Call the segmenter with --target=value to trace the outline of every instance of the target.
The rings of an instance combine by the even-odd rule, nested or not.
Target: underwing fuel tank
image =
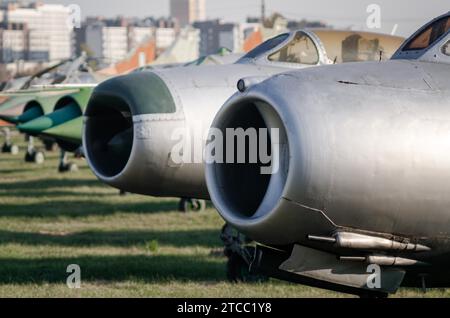
[[[271,174],[258,173],[263,164],[210,163],[206,168],[207,185],[213,202],[224,219],[246,235],[262,243],[276,245],[299,243],[310,245],[309,235],[329,236],[339,229],[355,229],[372,233],[385,233],[418,240],[429,246],[450,238],[450,159],[450,84],[448,80],[450,64],[408,60],[392,60],[381,63],[351,63],[291,72],[275,76],[230,99],[219,112],[212,126],[224,132],[228,128],[254,128],[255,118],[260,118],[259,128],[279,129],[279,138],[272,140],[271,149],[277,149],[272,158],[279,158],[279,169]]]

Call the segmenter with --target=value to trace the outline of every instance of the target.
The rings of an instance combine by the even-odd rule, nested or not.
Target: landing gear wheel
[[[56,143],[54,141],[48,140],[43,140],[43,143],[45,147],[45,150],[50,152],[55,150],[56,146]]]
[[[39,165],[43,164],[45,161],[45,156],[43,152],[39,151],[37,151],[36,153],[35,151],[34,158],[34,163],[35,163]]]
[[[31,162],[40,165],[44,163],[45,161],[45,156],[43,152],[34,150],[30,150],[32,151],[27,151],[27,153],[25,155],[25,161],[27,162]]]
[[[226,267],[226,272],[228,280],[233,283],[256,283],[265,282],[269,279],[265,276],[256,274],[250,272],[249,265],[243,258],[240,254],[233,252],[228,252],[228,261]],[[247,247],[248,253],[254,253],[255,249],[254,247]]]
[[[239,254],[232,252],[230,253],[229,253],[227,265],[226,270],[227,279],[231,282],[237,283],[240,282],[245,282],[246,278],[249,274],[249,269],[248,265]]]
[[[201,200],[188,198],[182,198],[179,203],[179,211],[182,212],[186,213],[191,212],[203,212],[206,208],[206,202],[205,200]]]
[[[83,149],[84,148],[80,147],[74,152],[74,157],[78,159],[80,159],[84,157]]]
[[[58,170],[60,173],[73,172],[77,172],[78,170],[78,166],[74,163],[68,163],[64,164],[60,164],[58,168]]]
[[[12,144],[4,143],[1,150],[2,153],[8,153],[13,155],[17,155],[19,152],[19,147],[16,145]]]
[[[269,278],[266,276],[256,273],[250,272],[250,265],[255,255],[256,249],[254,242],[240,233],[231,226],[227,224],[222,228],[221,235],[221,239],[224,244],[224,254],[228,259],[226,267],[226,272],[228,280],[235,283],[244,282],[266,282]]]
[[[27,151],[25,154],[25,159],[24,157],[25,162],[31,162],[35,161],[33,159],[33,153],[35,153],[31,151]]]
[[[14,156],[19,154],[19,147],[18,145],[14,145],[14,144],[10,146],[10,154],[14,155]]]

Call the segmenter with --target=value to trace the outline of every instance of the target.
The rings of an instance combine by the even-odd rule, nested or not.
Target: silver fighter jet
[[[272,174],[261,174],[262,161],[255,164],[209,163],[206,169],[207,184],[213,203],[226,221],[244,234],[260,243],[251,266],[271,276],[303,284],[362,295],[384,295],[395,292],[400,286],[429,288],[450,287],[450,135],[450,12],[430,22],[407,40],[390,61],[342,64],[291,72],[275,76],[232,97],[219,112],[212,126],[216,129],[262,127],[278,132],[278,138],[271,138],[272,159],[278,158],[279,166]]]
[[[93,93],[85,114],[83,142],[88,163],[99,179],[108,184],[128,192],[157,196],[184,197],[203,199],[209,198],[204,175],[203,150],[206,135],[214,117],[222,104],[237,91],[236,86],[239,80],[239,89],[243,90],[273,75],[287,71],[350,61],[384,60],[390,57],[403,42],[402,38],[370,33],[351,31],[319,30],[304,30],[283,34],[269,40],[250,52],[234,64],[166,69],[131,74],[109,80],[97,86]],[[181,142],[184,147],[176,147]],[[173,159],[182,156],[183,160]]]

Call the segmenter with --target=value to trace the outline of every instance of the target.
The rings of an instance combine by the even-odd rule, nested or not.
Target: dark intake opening
[[[94,169],[99,173],[105,177],[113,177],[119,174],[126,166],[130,157],[133,143],[133,128],[132,115],[128,104],[122,99],[115,96],[99,94],[92,95],[92,97],[86,112],[86,150]]]
[[[227,155],[227,146],[230,141],[227,136],[226,128],[242,128],[246,130],[250,128],[255,128],[257,132],[257,146],[258,154],[260,153],[259,144],[260,134],[258,129],[267,127],[257,107],[253,104],[245,104],[230,112],[220,128],[224,136],[224,164],[216,164],[216,172],[221,181],[224,188],[223,198],[232,210],[246,217],[250,217],[255,214],[263,200],[267,191],[271,177],[270,175],[261,174],[261,167],[270,166],[270,163],[263,164],[259,155],[257,157],[257,163],[250,163],[250,137],[246,136],[245,151],[245,163],[238,163],[237,158],[237,151],[238,145],[237,138],[234,136],[234,163],[229,163],[226,161]],[[268,149],[261,150],[269,155],[271,154],[270,143],[270,136],[267,136],[268,144]]]

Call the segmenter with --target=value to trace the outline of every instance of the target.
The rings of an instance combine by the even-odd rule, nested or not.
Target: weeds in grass
[[[146,249],[152,253],[157,253],[159,249],[159,244],[157,240],[153,240],[146,243]]]

